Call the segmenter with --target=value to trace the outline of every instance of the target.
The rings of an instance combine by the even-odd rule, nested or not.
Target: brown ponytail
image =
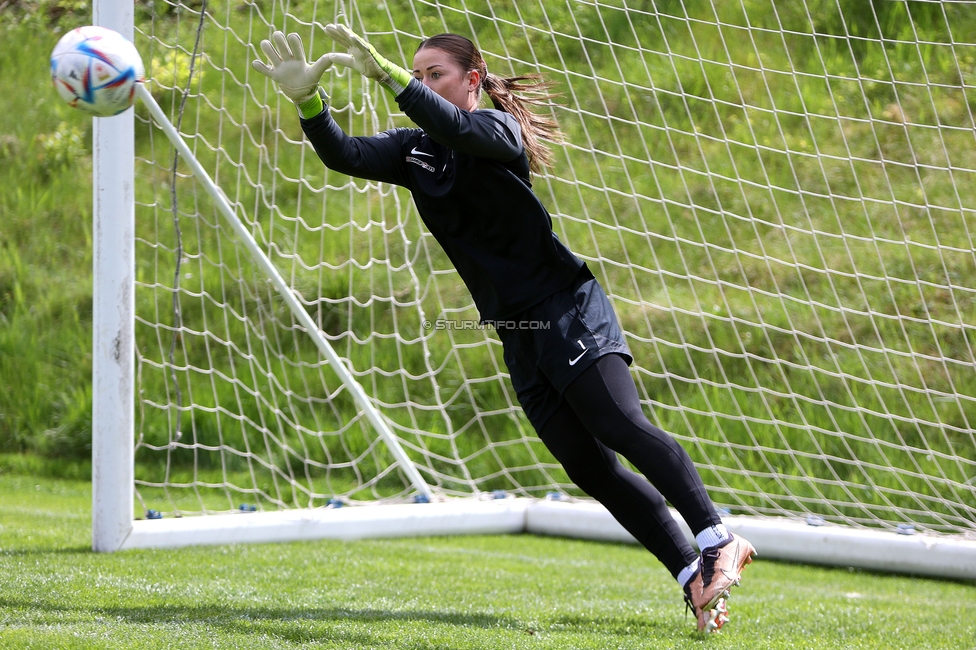
[[[485,70],[482,86],[495,108],[513,115],[521,127],[523,143],[528,155],[532,171],[539,173],[542,167],[550,167],[553,163],[553,155],[551,149],[541,141],[546,140],[558,143],[562,141],[562,135],[556,122],[550,117],[538,114],[529,109],[529,105],[544,105],[555,97],[550,93],[551,83],[542,79],[539,75],[529,75],[505,78],[489,73]]]
[[[533,112],[529,106],[543,106],[556,97],[550,92],[552,84],[536,74],[504,78],[488,72],[486,62],[471,40],[456,34],[441,34],[422,41],[417,50],[432,48],[444,51],[464,70],[473,70],[479,73],[481,80],[481,87],[488,95],[495,109],[510,113],[520,124],[522,139],[532,171],[538,173],[546,166],[551,166],[554,162],[552,151],[543,141],[562,142],[562,135],[556,122],[550,117]]]

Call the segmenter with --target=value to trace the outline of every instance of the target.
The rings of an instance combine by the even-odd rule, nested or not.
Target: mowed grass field
[[[726,649],[976,649],[976,590],[971,584],[871,574],[852,570],[784,564],[756,559],[729,603],[733,619],[720,635],[704,638],[694,633],[694,620],[684,611],[678,588],[664,568],[639,547],[526,536],[422,538],[347,542],[334,541],[129,551],[112,554],[90,553],[90,483],[38,477],[8,469],[17,462],[0,462],[0,533],[0,648],[313,648],[434,650],[719,648]]]

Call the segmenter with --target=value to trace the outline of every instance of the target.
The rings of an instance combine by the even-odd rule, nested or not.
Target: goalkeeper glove
[[[334,62],[335,54],[325,54],[310,64],[306,61],[304,49],[300,36],[296,33],[291,33],[286,38],[283,32],[275,31],[269,40],[262,40],[260,46],[270,62],[270,66],[259,60],[253,60],[252,67],[258,72],[268,77],[276,83],[283,94],[297,105],[303,118],[313,117],[323,110],[324,91],[319,87],[319,81],[324,73]]]
[[[367,78],[377,81],[391,91],[395,96],[400,94],[410,82],[413,76],[410,72],[391,62],[379,54],[376,49],[361,37],[344,25],[329,24],[325,26],[325,33],[340,46],[347,50],[348,54],[334,54],[332,60],[334,64],[350,68],[355,70]]]

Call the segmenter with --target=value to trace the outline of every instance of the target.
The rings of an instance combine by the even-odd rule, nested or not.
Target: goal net
[[[553,167],[534,177],[534,190],[551,212],[557,236],[588,264],[611,298],[635,358],[632,372],[649,418],[688,448],[714,501],[729,514],[976,539],[976,257],[972,229],[976,228],[976,6],[963,2],[690,2],[675,0],[236,1],[158,2],[134,8],[134,39],[146,62],[149,91],[312,322],[312,329],[299,320],[142,103],[135,110],[135,516],[168,518],[463,497],[584,498],[535,436],[515,400],[495,333],[479,325],[479,314],[446,255],[425,228],[406,190],[325,170],[302,134],[295,108],[249,63],[262,55],[257,44],[275,29],[300,33],[311,57],[334,49],[322,25],[344,21],[392,60],[409,65],[419,39],[450,30],[471,37],[496,75],[539,73],[555,83],[561,97],[548,109],[565,134]],[[353,136],[411,124],[387,92],[357,75],[328,71],[323,80],[336,121]],[[309,330],[316,328],[355,382],[344,382]],[[355,383],[389,428],[384,435],[350,387]]]

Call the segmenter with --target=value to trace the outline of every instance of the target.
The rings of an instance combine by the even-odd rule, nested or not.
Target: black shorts
[[[538,432],[559,406],[564,389],[600,356],[613,353],[621,354],[630,365],[632,356],[624,338],[611,304],[601,286],[585,266],[569,286],[527,309],[516,317],[493,323],[503,344],[504,356],[518,400],[531,423]]]

